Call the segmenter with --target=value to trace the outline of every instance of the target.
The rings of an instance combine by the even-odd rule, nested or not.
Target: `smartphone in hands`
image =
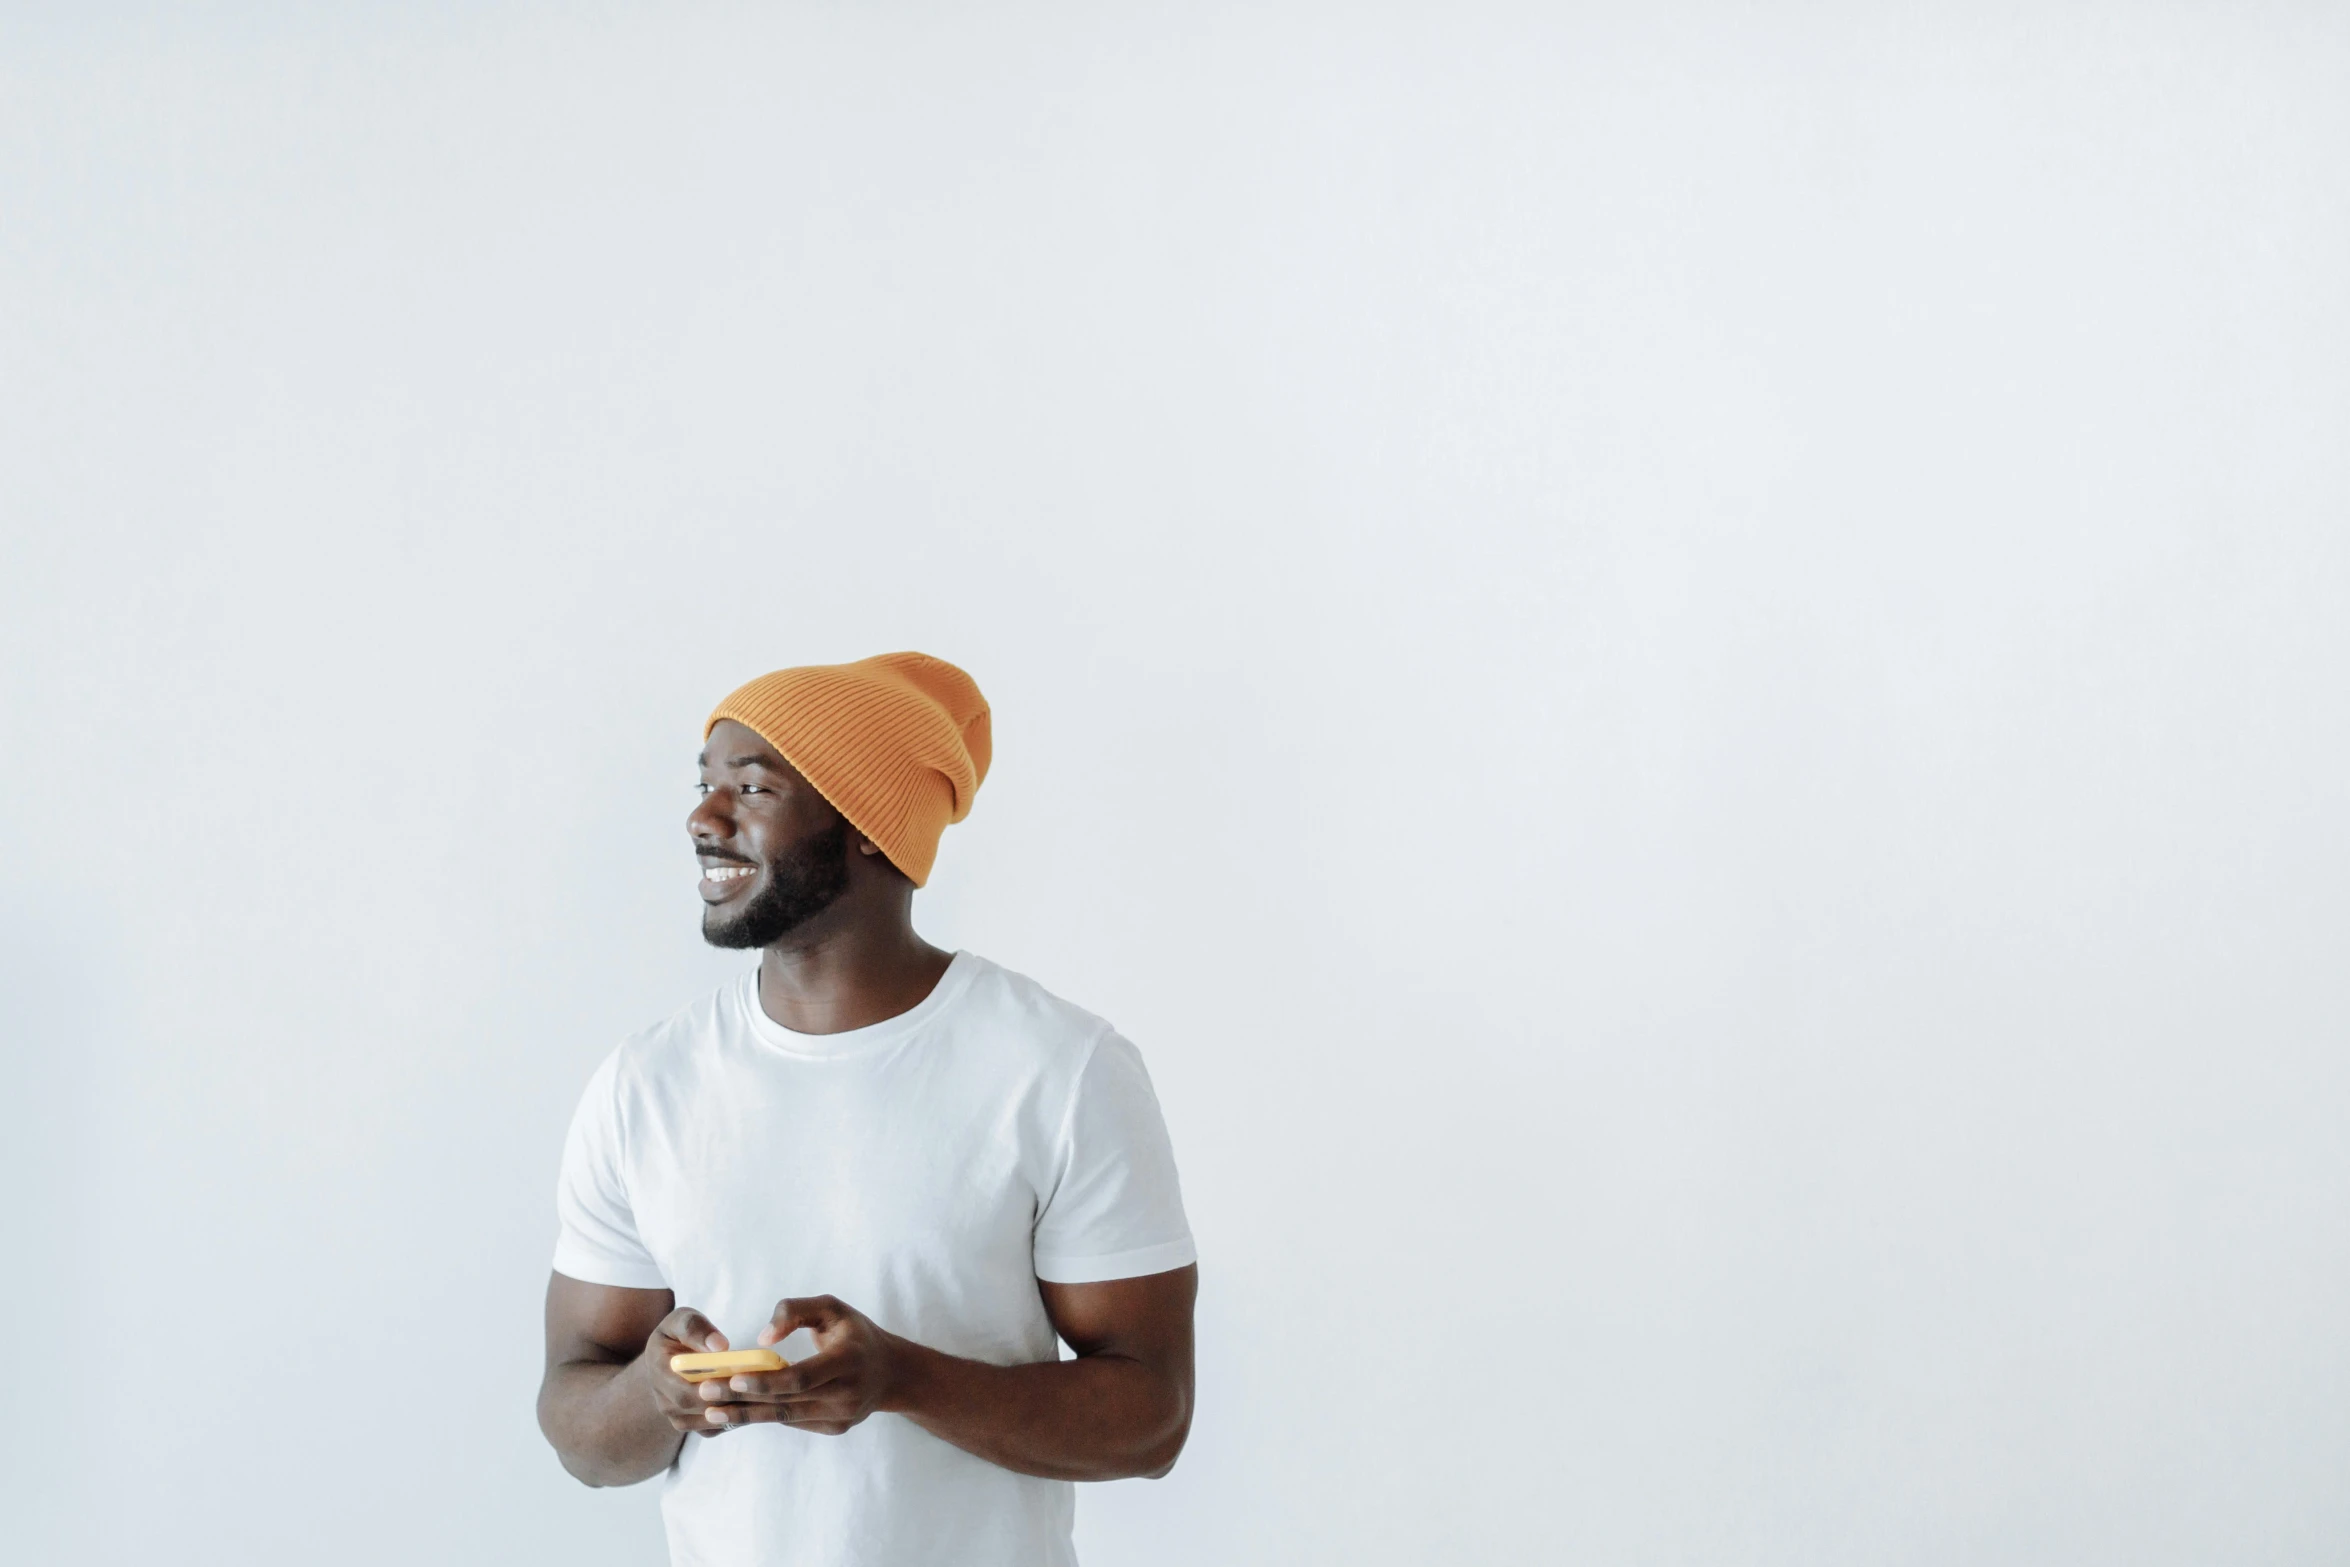
[[[772,1349],[752,1348],[740,1350],[679,1354],[670,1357],[669,1366],[672,1372],[687,1381],[696,1383],[738,1374],[772,1372],[791,1364]]]

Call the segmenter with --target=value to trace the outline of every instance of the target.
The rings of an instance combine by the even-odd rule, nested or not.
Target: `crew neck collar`
[[[823,1034],[804,1033],[785,1028],[766,1013],[758,995],[758,965],[751,967],[736,986],[736,998],[752,1031],[761,1042],[783,1053],[803,1057],[840,1057],[903,1041],[944,1011],[968,985],[980,961],[966,950],[958,949],[928,995],[906,1011],[859,1028]]]

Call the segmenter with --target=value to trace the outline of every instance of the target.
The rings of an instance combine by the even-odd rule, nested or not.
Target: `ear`
[[[869,839],[860,838],[858,847],[861,853],[867,855],[872,855],[880,853],[878,846]]]

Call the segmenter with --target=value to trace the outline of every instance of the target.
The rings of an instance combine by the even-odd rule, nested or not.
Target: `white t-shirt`
[[[1056,1360],[1059,1351],[1036,1281],[1091,1282],[1167,1271],[1195,1261],[1169,1140],[1139,1051],[1104,1021],[984,958],[959,950],[929,996],[907,1012],[864,1028],[817,1036],[784,1029],[758,1003],[756,969],[617,1047],[591,1077],[568,1134],[558,1190],[557,1272],[591,1283],[672,1291],[677,1304],[698,1307],[736,1347],[750,1346],[782,1298],[831,1293],[894,1333],[956,1356],[1003,1364]],[[1021,1475],[952,1446],[897,1414],[877,1413],[838,1437],[764,1423],[685,1442],[661,1492],[675,1567],[911,1567],[915,1564],[1020,1567],[1073,1563],[1073,1484]]]

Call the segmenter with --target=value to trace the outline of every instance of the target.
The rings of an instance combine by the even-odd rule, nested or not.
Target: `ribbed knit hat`
[[[916,652],[896,652],[841,664],[792,667],[757,677],[724,698],[705,723],[704,739],[720,720],[733,719],[759,734],[919,887],[926,883],[944,826],[964,819],[991,760],[990,708],[969,674],[946,661]]]

